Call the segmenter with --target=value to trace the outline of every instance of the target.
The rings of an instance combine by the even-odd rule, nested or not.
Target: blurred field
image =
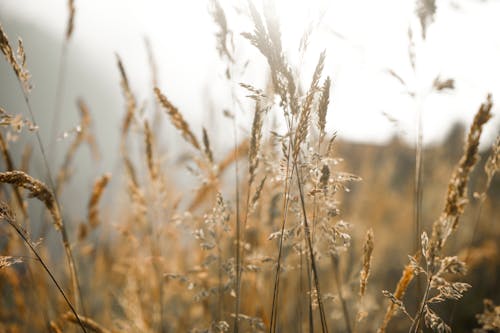
[[[500,139],[486,143],[481,135],[493,116],[495,96],[478,101],[476,115],[467,125],[455,124],[443,142],[426,145],[418,138],[413,145],[397,136],[385,144],[351,143],[327,131],[328,112],[336,107],[331,97],[332,79],[323,70],[329,55],[320,53],[313,73],[305,81],[286,59],[276,14],[266,7],[261,11],[249,1],[246,15],[252,28],[240,37],[256,48],[265,61],[268,78],[265,87],[255,87],[248,83],[234,84],[239,68],[224,8],[213,0],[210,10],[218,30],[216,47],[226,67],[227,88],[234,100],[232,110],[210,110],[222,119],[220,124],[195,129],[156,79],[154,52],[148,47],[151,94],[145,102],[134,93],[134,78],[128,74],[124,55],[115,55],[123,99],[120,123],[95,123],[99,118],[83,98],[75,102],[80,125],[72,129],[61,129],[61,106],[56,93],[54,119],[43,119],[54,131],[42,137],[37,124],[44,115],[31,100],[30,57],[1,24],[0,46],[12,76],[1,81],[16,86],[24,110],[4,110],[0,99],[0,294],[0,332],[415,332],[498,332],[500,328],[499,258],[500,180],[496,174],[500,164]],[[113,128],[119,135],[113,150],[117,157],[110,169],[102,171],[98,161],[108,152],[97,139],[101,129]],[[435,13],[434,1],[416,1],[416,17],[422,28],[413,38],[425,43],[425,32]],[[69,16],[60,63],[73,33],[75,9],[73,1],[68,1]],[[431,85],[435,95],[454,89],[454,80],[437,78]],[[177,131],[178,142],[164,144],[165,131]],[[56,140],[64,140],[66,151],[53,151]],[[55,84],[69,73],[62,69]],[[425,97],[408,92],[416,102]],[[222,133],[223,148],[215,145]],[[298,52],[308,51],[306,41]],[[163,119],[171,123],[163,128]]]

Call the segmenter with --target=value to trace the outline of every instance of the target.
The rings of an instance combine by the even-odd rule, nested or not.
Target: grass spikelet
[[[249,155],[249,187],[253,182],[255,177],[255,173],[259,164],[259,154],[260,144],[262,137],[263,116],[262,118],[263,111],[258,103],[256,103],[255,111],[254,116],[252,127],[250,140]]]
[[[75,14],[76,10],[75,9],[74,0],[68,0],[68,3],[69,15],[66,33],[66,41],[67,41],[71,38],[74,28],[74,22]]]
[[[80,315],[78,320],[74,313],[69,312],[63,315],[63,319],[75,324],[79,324],[79,321],[88,329],[93,332],[98,333],[111,333],[113,332],[103,327],[92,319]]]
[[[253,196],[250,203],[250,208],[253,209],[256,205],[260,197],[266,181],[267,177],[266,175],[261,181],[257,187]]]
[[[296,131],[294,142],[293,160],[297,159],[301,144],[305,141],[308,131],[310,118],[314,97],[316,93],[319,89],[318,85],[320,77],[324,67],[325,55],[325,50],[320,55],[316,68],[314,72],[310,87],[307,93],[306,98],[303,104],[299,120]]]
[[[252,2],[248,1],[250,11],[254,25],[254,33],[242,33],[242,36],[246,38],[263,54],[267,61],[271,71],[271,75],[274,91],[281,97],[281,106],[285,107],[289,106],[291,110],[292,115],[297,115],[299,111],[296,96],[296,85],[291,71],[285,60],[282,50],[280,36],[279,25],[272,13],[272,9],[267,11],[266,20],[267,28],[259,13]]]
[[[485,164],[484,169],[487,176],[486,188],[488,189],[490,186],[494,176],[500,169],[500,134],[496,139],[492,147],[490,156],[488,158]]]
[[[210,146],[210,143],[207,131],[205,127],[204,126],[202,130],[203,133],[203,137],[204,151],[209,161],[209,162],[213,164],[214,160],[213,159],[213,155],[212,150]]]
[[[459,162],[450,180],[446,197],[445,207],[439,220],[443,222],[434,223],[433,232],[433,238],[440,243],[439,247],[443,246],[449,232],[456,229],[458,224],[459,218],[462,213],[467,202],[466,193],[467,195],[467,186],[471,172],[478,160],[478,152],[479,142],[483,126],[491,117],[491,112],[492,104],[491,95],[488,95],[486,100],[480,107],[474,118],[467,137],[464,149],[464,153]],[[446,225],[450,225],[451,229],[448,229]],[[441,229],[443,227],[446,229]]]
[[[362,269],[360,273],[360,285],[359,296],[362,297],[364,296],[368,280],[370,273],[372,254],[374,247],[374,240],[373,229],[369,229],[366,234],[366,238],[365,243],[363,249],[363,265]]]
[[[0,49],[4,55],[7,61],[11,66],[21,84],[26,94],[31,90],[31,85],[29,81],[30,77],[30,73],[26,68],[26,60],[24,47],[20,38],[19,43],[18,54],[21,55],[21,64],[19,64],[17,59],[9,42],[8,37],[0,22]]]
[[[170,117],[171,122],[182,134],[185,140],[198,150],[202,150],[196,137],[192,132],[188,124],[184,119],[182,115],[179,111],[167,98],[160,90],[158,87],[154,87],[154,91],[159,102],[163,106],[167,113]]]
[[[331,81],[330,77],[327,77],[321,89],[321,96],[318,107],[318,127],[321,137],[321,138],[325,136],[326,117],[328,109],[330,92]]]
[[[58,206],[51,191],[49,189],[44,183],[21,171],[9,171],[0,173],[0,183],[8,183],[18,187],[25,188],[30,192],[30,196],[36,198],[45,204],[52,217],[55,226],[59,231],[62,227],[62,220]]]
[[[151,129],[147,120],[145,120],[144,123],[145,144],[146,148],[146,156],[147,164],[150,176],[153,181],[157,180],[158,174],[157,169],[154,161],[153,152],[153,135]]]
[[[232,33],[228,28],[226,16],[224,11],[220,4],[217,0],[210,0],[211,8],[210,12],[214,21],[217,25],[219,29],[216,34],[216,38],[217,42],[216,47],[218,52],[221,57],[226,56],[231,63],[234,63],[234,60],[229,49],[228,44],[228,40],[232,42]]]
[[[92,228],[96,228],[100,223],[99,213],[99,209],[98,205],[101,198],[105,189],[108,184],[112,174],[107,173],[100,177],[94,184],[91,196],[88,205],[88,222]]]
[[[94,137],[90,131],[91,123],[91,116],[87,106],[83,100],[79,99],[78,102],[78,106],[80,113],[81,121],[80,125],[76,127],[76,135],[66,154],[62,165],[57,176],[56,183],[56,193],[60,194],[63,186],[69,179],[71,175],[71,164],[75,157],[78,148],[85,142],[87,142],[91,150],[94,159],[99,159],[99,151]]]
[[[409,285],[415,276],[414,267],[409,262],[405,267],[396,287],[396,289],[393,295],[397,300],[402,300],[407,290]],[[398,309],[398,305],[394,302],[391,302],[386,311],[383,321],[382,325],[380,327],[377,331],[377,333],[382,333],[386,332],[387,327],[390,321],[395,314]]]
[[[126,102],[126,112],[123,123],[122,128],[122,140],[124,140],[128,132],[134,116],[137,107],[136,100],[134,96],[130,87],[128,78],[122,61],[119,55],[116,54],[117,65],[118,67],[121,79],[121,85]],[[124,145],[124,142],[121,143]]]
[[[465,264],[454,257],[442,257],[442,251],[447,240],[453,231],[457,228],[459,219],[468,203],[467,190],[470,174],[478,160],[478,148],[483,126],[491,117],[491,110],[492,106],[491,95],[488,95],[486,100],[479,108],[470,127],[468,135],[465,143],[464,152],[450,179],[446,196],[445,208],[438,219],[433,223],[430,241],[424,231],[422,235],[422,253],[425,259],[427,284],[425,292],[413,321],[409,332],[414,333],[418,332],[423,317],[425,317],[425,324],[431,328],[439,325],[449,329],[445,322],[430,309],[429,305],[432,301],[429,296],[433,288],[438,290],[438,295],[432,298],[451,299],[460,299],[465,291],[472,286],[464,283],[456,283],[455,294],[451,294],[445,289],[438,289],[435,284],[434,280],[441,279],[443,284],[450,283],[442,276],[446,273],[465,274]]]

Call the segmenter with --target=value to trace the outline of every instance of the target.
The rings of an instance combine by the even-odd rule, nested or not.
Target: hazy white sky
[[[412,90],[420,92],[423,97],[424,137],[428,143],[442,137],[453,120],[461,119],[469,122],[489,91],[493,94],[494,102],[500,98],[500,1],[460,0],[437,0],[438,9],[434,23],[429,28],[426,41],[421,43],[418,22],[414,16],[414,0],[307,0],[280,0],[276,6],[282,23],[284,43],[290,55],[296,54],[300,38],[309,21],[318,19],[322,10],[325,14],[312,38],[309,50],[303,60],[291,56],[291,62],[302,63],[303,74],[307,78],[314,67],[320,51],[327,49],[327,61],[324,74],[332,76],[333,82],[329,126],[345,137],[358,140],[383,141],[399,130],[410,142],[414,137],[416,107],[397,80],[387,74],[387,69],[392,69],[406,81]],[[71,43],[87,53],[80,55],[91,58],[100,72],[108,71],[117,79],[114,53],[118,51],[126,64],[135,90],[144,97],[150,94],[150,76],[144,49],[143,36],[149,36],[159,64],[161,86],[185,114],[200,125],[205,119],[206,95],[213,95],[218,108],[230,107],[229,96],[225,89],[224,66],[219,60],[215,48],[214,35],[216,28],[208,12],[208,1],[204,0],[103,0],[75,0],[77,8],[74,37]],[[48,29],[62,38],[65,30],[67,15],[67,0],[0,0],[0,10],[18,15]],[[245,9],[245,5],[235,5],[236,1],[220,0],[228,15],[229,26],[234,32],[241,63],[249,59],[253,64],[241,79],[256,85],[262,85],[262,74],[267,68],[263,58],[238,35],[243,31],[250,31],[251,27],[243,16],[235,14],[235,7]],[[433,79],[438,76],[455,79],[456,91],[439,94],[429,93]],[[417,75],[412,72],[408,57],[408,26],[413,28],[416,37]],[[489,137],[495,135],[500,123],[498,115],[500,107],[494,106],[495,120],[489,126]],[[399,122],[398,129],[382,113],[388,114]]]

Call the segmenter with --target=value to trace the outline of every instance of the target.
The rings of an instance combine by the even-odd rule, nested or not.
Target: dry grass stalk
[[[330,91],[331,81],[330,77],[327,77],[321,89],[321,97],[319,102],[318,111],[318,127],[321,137],[322,138],[323,138],[325,134],[326,118],[327,110],[328,110]]]
[[[22,263],[23,262],[22,258],[18,257],[8,256],[0,256],[0,270],[7,267],[11,266],[18,263]]]
[[[0,149],[5,161],[7,167],[7,171],[13,171],[15,168],[9,151],[7,146],[7,142],[5,141],[1,132],[0,133]],[[23,199],[20,191],[19,188],[13,185],[13,189],[15,197],[19,207],[21,210],[25,219],[28,217],[27,208],[25,201]]]
[[[487,181],[485,187],[486,188],[485,192],[489,189],[494,176],[500,169],[500,134],[496,139],[492,147],[490,156],[488,158],[485,164],[484,169],[487,176]]]
[[[425,323],[428,327],[447,330],[452,330],[429,306],[433,299],[445,300],[450,299],[458,300],[471,286],[460,282],[450,283],[442,276],[446,274],[465,274],[466,269],[465,264],[456,257],[442,257],[442,251],[447,240],[453,231],[457,228],[459,219],[468,203],[467,194],[467,186],[469,182],[470,173],[478,161],[478,152],[479,142],[484,124],[491,118],[491,110],[492,106],[491,95],[488,95],[486,100],[480,107],[475,116],[465,143],[464,152],[450,180],[446,197],[445,207],[439,218],[433,223],[432,235],[429,241],[426,233],[422,233],[422,252],[425,258],[427,286],[410,329],[410,333],[416,333],[419,329],[423,317],[425,317]],[[430,298],[430,292],[434,289],[438,290],[438,295]],[[446,287],[448,289],[440,289],[440,285]]]
[[[144,123],[145,144],[146,148],[146,156],[147,164],[150,176],[153,181],[157,180],[158,174],[156,164],[154,160],[153,151],[153,135],[151,129],[147,120],[145,120]]]
[[[209,137],[207,131],[205,127],[204,126],[202,130],[203,134],[203,137],[204,151],[210,163],[213,164],[214,160],[213,159],[213,153],[211,148],[210,145]]]
[[[18,79],[22,84],[25,93],[31,91],[30,74],[26,67],[26,60],[24,48],[21,40],[19,38],[19,44],[18,53],[21,57],[21,65],[15,55],[13,50],[9,42],[8,37],[0,22],[0,49],[4,55],[7,61],[11,66],[15,73]]]
[[[448,187],[445,206],[440,218],[433,224],[433,228],[430,247],[430,258],[436,257],[440,252],[444,245],[448,237],[458,226],[459,218],[463,212],[467,202],[467,186],[471,172],[478,160],[478,152],[479,142],[483,126],[491,117],[491,110],[492,106],[491,95],[488,95],[487,99],[480,107],[474,118],[467,137],[464,149],[464,153],[451,177]],[[433,266],[434,259],[429,263]]]
[[[36,245],[31,239],[25,229],[16,222],[15,217],[11,210],[9,206],[2,201],[0,201],[0,219],[5,221],[12,227],[13,227],[17,234],[21,237],[23,241],[28,247],[33,254],[34,254],[38,261],[49,276],[64,299],[66,303],[75,317],[83,332],[88,333],[87,332],[76,311],[74,307],[64,291],[48,267],[45,262],[41,257],[39,253],[36,249]],[[0,180],[2,175],[0,174]],[[32,181],[31,183],[37,183]]]
[[[76,12],[74,4],[74,0],[68,0],[68,3],[69,15],[66,33],[66,41],[68,41],[71,37],[72,33],[74,29],[74,22],[75,12]]]
[[[281,97],[281,105],[285,108],[290,107],[291,112],[294,116],[300,113],[296,96],[297,90],[296,84],[291,71],[285,60],[282,50],[279,27],[277,22],[271,14],[266,15],[266,25],[253,3],[249,0],[248,4],[254,25],[254,33],[243,33],[242,35],[250,41],[265,57],[271,69],[271,75],[274,91]]]
[[[473,333],[477,333],[500,332],[500,306],[495,305],[493,301],[489,299],[483,299],[484,309],[483,313],[476,315],[477,320],[481,327],[480,329],[474,329]]]
[[[95,139],[90,130],[92,122],[88,107],[83,100],[79,99],[78,102],[78,107],[80,111],[81,123],[76,129],[76,135],[67,152],[65,158],[57,176],[56,183],[56,193],[60,194],[63,186],[69,179],[71,175],[71,169],[70,171],[71,164],[75,157],[78,148],[85,142],[87,142],[91,150],[94,159],[99,159],[99,151]]]
[[[30,192],[30,196],[36,198],[45,204],[52,217],[56,230],[61,231],[62,241],[68,262],[73,290],[76,303],[83,307],[81,304],[82,303],[76,267],[72,253],[71,247],[69,241],[57,201],[52,191],[42,182],[21,171],[0,172],[0,183],[8,183],[17,187],[21,187],[26,189]]]
[[[255,177],[255,173],[259,164],[259,151],[262,137],[263,115],[264,109],[263,111],[258,103],[256,103],[255,111],[254,116],[252,127],[250,140],[249,155],[249,187],[251,187]]]
[[[111,333],[113,332],[103,327],[92,319],[79,315],[81,316],[78,316],[81,322],[85,327],[86,328],[96,333]],[[74,313],[69,312],[63,315],[63,319],[75,324],[79,324],[79,320],[78,319],[75,315]]]
[[[38,127],[33,123],[27,119],[24,118],[20,115],[12,115],[8,113],[2,108],[0,106],[0,126],[9,126],[14,131],[18,133],[24,128],[26,128],[30,131],[37,131]]]
[[[136,99],[135,98],[130,87],[129,81],[123,64],[120,56],[116,53],[117,65],[120,73],[121,81],[121,85],[126,102],[126,112],[123,123],[122,130],[122,145],[126,145],[124,141],[134,117],[137,107]],[[124,149],[124,146],[121,148]]]
[[[9,171],[0,173],[0,183],[8,183],[18,187],[25,188],[30,192],[30,196],[36,198],[45,204],[46,207],[52,216],[55,227],[59,230],[62,228],[63,224],[59,209],[54,198],[54,195],[44,183],[21,171]]]
[[[369,229],[366,234],[366,238],[363,250],[363,265],[362,269],[360,273],[360,285],[359,296],[362,297],[364,296],[368,279],[370,273],[372,254],[374,247],[374,240],[373,229]]]
[[[306,98],[302,106],[300,116],[295,135],[294,141],[293,160],[296,160],[300,151],[301,144],[305,141],[308,133],[310,118],[310,116],[312,109],[314,97],[319,88],[318,84],[324,67],[325,55],[324,50],[320,55],[316,68],[314,72],[310,87],[307,93]]]
[[[100,223],[99,213],[99,209],[98,205],[100,200],[107,185],[112,175],[108,173],[100,177],[94,184],[91,196],[88,205],[88,222],[92,228],[96,228]]]
[[[201,147],[196,137],[192,132],[188,124],[185,120],[182,115],[179,111],[167,98],[160,90],[158,87],[154,87],[154,91],[158,100],[165,110],[170,117],[171,122],[182,134],[183,138],[195,148],[201,152]]]
[[[144,224],[146,219],[148,206],[145,195],[141,189],[136,173],[135,168],[133,164],[129,158],[126,155],[124,158],[125,168],[127,173],[128,179],[128,191],[132,201],[134,209],[133,209],[137,219],[141,224]]]
[[[410,263],[405,266],[402,275],[396,287],[396,289],[393,295],[395,299],[401,301],[404,296],[409,285],[415,276],[414,268]],[[382,333],[386,332],[387,327],[390,321],[395,314],[399,307],[396,303],[391,301],[387,309],[384,317],[383,322],[380,327],[377,331],[377,333]],[[420,257],[420,253],[418,253],[416,257]]]
[[[234,63],[234,60],[229,49],[228,44],[228,40],[232,42],[232,32],[228,28],[226,17],[223,9],[220,4],[217,0],[210,0],[211,8],[210,13],[214,21],[218,25],[219,30],[216,34],[217,46],[216,46],[220,56],[226,56],[231,63]]]

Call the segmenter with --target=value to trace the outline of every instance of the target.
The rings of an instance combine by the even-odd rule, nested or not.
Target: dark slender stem
[[[81,321],[75,309],[62,288],[57,281],[44,261],[35,249],[31,242],[15,223],[15,222],[8,219],[4,217],[4,219],[15,229],[18,234],[23,240],[24,242],[35,256],[51,279],[60,293],[63,297],[68,306],[77,319],[79,324],[83,331],[83,332],[87,333],[85,327]]]
[[[236,215],[236,297],[235,308],[234,331],[235,333],[239,333],[239,324],[240,302],[241,294],[240,296],[241,278],[241,260],[240,256],[241,246],[240,242],[241,224],[240,218],[239,197],[239,166],[238,159],[235,159],[235,183]],[[236,124],[236,119],[233,119],[233,127],[234,137],[235,153],[238,157],[237,133]]]

